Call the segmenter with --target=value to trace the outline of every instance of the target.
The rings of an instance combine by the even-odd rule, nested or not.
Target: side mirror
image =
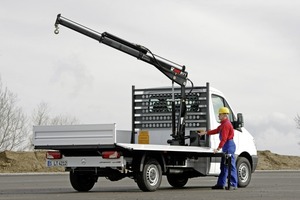
[[[238,113],[237,116],[237,126],[238,128],[242,128],[244,125],[244,121],[242,113]]]

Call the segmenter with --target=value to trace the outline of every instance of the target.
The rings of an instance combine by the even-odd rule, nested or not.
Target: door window
[[[222,107],[226,107],[229,108],[230,112],[229,116],[229,120],[232,122],[234,121],[234,117],[232,112],[229,106],[224,98],[216,95],[212,95],[212,101],[215,117],[217,122],[218,121],[219,123],[219,119],[218,117],[219,113],[218,113],[220,108]]]

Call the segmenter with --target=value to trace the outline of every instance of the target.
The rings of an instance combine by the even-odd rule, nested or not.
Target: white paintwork
[[[34,126],[33,130],[34,132],[34,146],[59,146],[64,145],[62,146],[73,145],[102,145],[113,144],[119,142],[125,142],[130,143],[131,131],[122,131],[116,130],[116,124],[92,124],[88,125],[68,125],[38,126]]]
[[[159,128],[149,130],[149,138],[150,144],[130,144],[131,135],[131,131],[122,131],[116,130],[116,124],[94,124],[90,125],[77,125],[55,126],[34,126],[34,145],[45,147],[46,150],[48,146],[59,146],[94,145],[116,145],[123,148],[131,150],[148,151],[173,152],[184,152],[203,153],[211,156],[214,148],[215,150],[220,142],[218,134],[209,136],[210,140],[209,147],[190,146],[177,146],[167,144],[167,140],[171,139],[171,130]],[[248,152],[250,156],[257,155],[256,147],[252,135],[244,128],[242,128],[242,132],[235,130],[235,136],[234,140],[237,147],[236,154],[239,155],[244,152]],[[209,159],[195,160],[187,160],[186,164],[190,166],[195,166],[195,169],[204,173],[212,175],[219,174],[220,170],[220,163],[214,158]],[[113,163],[108,162],[104,166],[100,158],[92,158],[91,156],[89,166],[110,167],[116,167],[116,165],[124,167],[126,164],[126,159],[119,159],[123,162]],[[220,125],[216,118],[213,107],[212,101],[209,98],[209,104],[210,128],[213,129]],[[82,166],[81,157],[70,157],[62,159],[68,159],[68,166],[76,167]],[[213,94],[224,98],[227,102],[229,104],[224,95],[219,91],[213,88],[210,88],[209,93],[210,98]],[[199,130],[199,129],[204,127],[199,127],[191,129],[186,129],[186,136],[191,131]],[[136,134],[135,141],[138,141]],[[189,145],[189,140],[185,141]],[[202,165],[197,165],[198,161]],[[233,113],[232,107],[229,105]]]

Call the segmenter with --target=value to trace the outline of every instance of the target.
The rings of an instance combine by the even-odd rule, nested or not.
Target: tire
[[[149,159],[145,164],[143,168],[142,172],[137,171],[136,181],[138,186],[141,190],[145,192],[154,191],[160,186],[162,179],[162,172],[161,167],[157,160],[153,159]]]
[[[247,187],[251,180],[252,173],[251,172],[251,166],[248,160],[244,157],[240,157],[237,159],[237,163],[238,179],[238,186],[244,188],[242,187]]]
[[[167,174],[167,179],[169,184],[174,187],[177,188],[181,188],[185,186],[188,181],[188,178],[185,176],[181,174],[169,174],[168,176]]]
[[[79,174],[81,173],[70,171],[69,178],[70,178],[70,182],[73,188],[78,191],[81,192],[86,192],[92,189],[96,181],[96,180],[95,176],[91,175],[87,173]]]

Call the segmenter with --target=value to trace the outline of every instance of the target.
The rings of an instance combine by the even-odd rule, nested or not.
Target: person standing
[[[221,107],[219,110],[219,114],[218,116],[221,123],[221,125],[216,128],[217,129],[207,131],[201,130],[198,131],[199,136],[207,134],[208,135],[219,134],[220,142],[217,148],[218,149],[214,149],[214,153],[215,153],[219,152],[222,148],[222,152],[226,154],[231,154],[231,163],[227,163],[231,165],[231,167],[230,188],[234,190],[237,189],[238,182],[237,173],[234,153],[235,155],[236,146],[233,140],[234,136],[234,132],[233,127],[228,117],[229,111],[230,110],[226,107]],[[223,157],[222,156],[220,169],[221,171],[216,185],[211,188],[214,189],[225,189],[226,181],[228,174],[228,167],[225,163],[225,158]]]

